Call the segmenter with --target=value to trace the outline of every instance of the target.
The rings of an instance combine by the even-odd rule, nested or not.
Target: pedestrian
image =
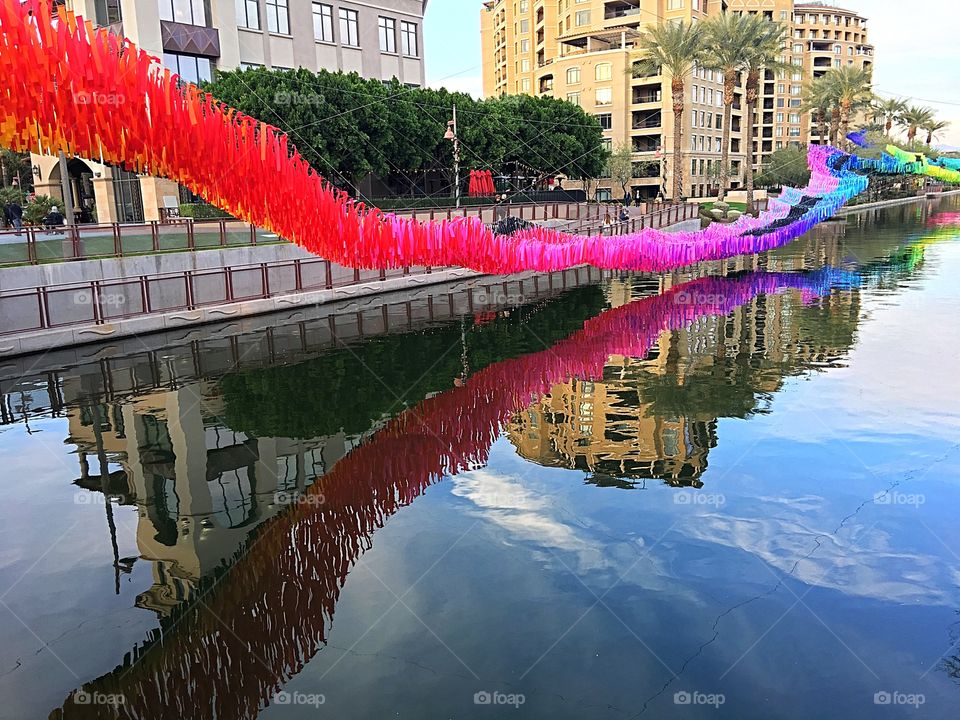
[[[53,230],[52,229],[63,226],[65,222],[65,218],[60,212],[57,206],[52,206],[50,211],[44,219],[44,228]]]
[[[613,224],[611,214],[608,208],[605,212],[603,223],[603,229],[607,234],[611,234]]]
[[[619,214],[619,218],[620,222],[625,223],[629,220],[630,215],[626,205],[623,205],[620,210]]]
[[[9,217],[17,235],[20,235],[22,228],[23,209],[19,202],[14,200],[6,205],[5,210],[5,214]]]

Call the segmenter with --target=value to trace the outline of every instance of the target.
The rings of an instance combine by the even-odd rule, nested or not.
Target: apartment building
[[[673,116],[669,77],[633,77],[632,67],[638,56],[638,42],[646,27],[668,21],[699,22],[721,12],[753,13],[786,24],[790,38],[784,48],[784,60],[797,66],[797,71],[778,76],[769,71],[763,79],[756,117],[755,165],[759,168],[772,152],[788,143],[818,142],[810,117],[801,112],[803,82],[841,63],[871,64],[874,51],[866,39],[866,19],[850,11],[812,3],[796,4],[791,0],[485,0],[481,12],[484,92],[486,96],[522,93],[553,96],[576,103],[598,118],[604,133],[604,142],[611,150],[625,145],[632,149],[636,169],[630,190],[632,197],[645,199],[672,196]],[[696,67],[685,83],[685,116],[682,121],[684,194],[693,198],[715,193],[722,146],[723,90],[721,74]],[[731,127],[731,188],[741,188],[746,151],[743,136],[743,87],[736,88]],[[598,198],[619,198],[622,192],[607,179],[599,182]]]
[[[66,0],[69,9],[132,40],[191,83],[211,79],[214,70],[259,67],[356,72],[365,77],[386,80],[395,78],[413,87],[425,84],[422,24],[428,0],[92,0]],[[161,219],[164,209],[177,207],[181,201],[194,199],[173,181],[138,175],[88,159],[73,158],[67,163],[74,208],[86,208],[100,222],[141,222]],[[36,192],[62,198],[59,162],[56,157],[33,155]]]
[[[763,165],[771,153],[791,143],[801,144],[828,142],[826,138],[819,138],[816,118],[802,111],[803,87],[813,79],[821,76],[831,69],[845,66],[872,67],[875,48],[868,42],[867,19],[857,13],[820,2],[796,3],[791,0],[729,0],[730,11],[760,13],[787,26],[789,39],[782,59],[796,68],[792,73],[766,73],[760,88],[755,146],[757,165]]]

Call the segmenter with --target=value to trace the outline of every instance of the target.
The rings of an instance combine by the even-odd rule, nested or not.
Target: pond
[[[960,203],[955,197],[863,212],[824,225],[784,249],[662,276],[605,273],[587,268],[546,276],[486,278],[345,306],[85,349],[69,362],[62,353],[10,361],[0,371],[0,463],[7,468],[0,490],[0,718],[684,718],[955,717],[960,703],[960,390],[957,308],[960,304]]]

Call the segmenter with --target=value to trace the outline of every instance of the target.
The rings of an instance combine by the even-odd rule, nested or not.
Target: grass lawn
[[[746,210],[746,204],[742,202],[737,202],[728,202],[729,208],[742,212]],[[712,209],[715,203],[711,201],[712,202],[708,202],[700,204],[700,207],[708,211]]]

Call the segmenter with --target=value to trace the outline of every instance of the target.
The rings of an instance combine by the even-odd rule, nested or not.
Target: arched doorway
[[[67,163],[68,182],[76,221],[82,223],[91,223],[96,221],[96,203],[93,184],[94,172],[86,162],[78,158],[71,158]],[[49,174],[49,182],[54,183],[60,183],[61,176],[60,165],[56,163]]]

